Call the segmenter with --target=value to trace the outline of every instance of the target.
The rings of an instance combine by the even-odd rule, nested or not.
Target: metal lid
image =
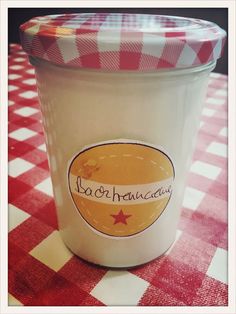
[[[138,14],[114,13],[73,13],[75,14],[52,15],[33,18],[20,26],[20,32],[23,49],[30,55],[38,57],[56,64],[85,68],[89,68],[105,70],[124,70],[151,71],[166,68],[183,68],[197,66],[217,60],[222,54],[224,44],[226,37],[226,32],[214,23],[198,19],[169,16]]]

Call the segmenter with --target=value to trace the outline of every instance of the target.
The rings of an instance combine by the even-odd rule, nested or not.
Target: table
[[[175,244],[162,257],[142,266],[127,270],[117,270],[104,268],[89,264],[73,255],[64,245],[59,235],[45,146],[35,82],[34,70],[29,63],[26,55],[18,44],[11,44],[9,60],[9,258],[9,305],[73,305],[96,306],[119,305],[160,306],[218,306],[227,305],[228,288],[227,281],[227,76],[215,73],[210,75],[206,101],[202,113],[197,144],[188,178]]]

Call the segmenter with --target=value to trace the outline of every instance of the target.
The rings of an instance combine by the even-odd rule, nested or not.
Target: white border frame
[[[204,1],[200,0],[164,1],[131,1],[127,0],[119,1],[114,0],[112,1],[69,1],[33,1],[23,0],[21,1],[1,0],[1,16],[0,20],[1,32],[0,50],[1,60],[0,66],[1,80],[0,124],[1,130],[0,144],[1,144],[0,162],[1,168],[0,172],[1,176],[0,184],[1,192],[0,196],[1,204],[0,218],[1,228],[1,242],[0,247],[1,251],[1,284],[0,288],[1,304],[0,313],[4,314],[15,313],[36,313],[40,314],[47,313],[127,313],[131,314],[136,313],[190,313],[223,313],[236,314],[236,309],[235,297],[236,293],[235,285],[236,279],[235,266],[236,262],[235,257],[235,222],[236,218],[235,211],[236,206],[235,195],[236,179],[235,181],[236,167],[235,159],[236,155],[236,135],[235,119],[236,115],[235,104],[235,57],[236,53],[235,48],[235,0],[209,0]],[[141,7],[150,8],[154,7],[165,8],[228,8],[228,14],[229,30],[228,34],[229,44],[229,80],[228,97],[229,101],[228,114],[229,119],[228,124],[229,128],[228,149],[229,154],[228,169],[229,194],[228,201],[229,243],[228,256],[229,284],[229,306],[197,307],[190,306],[182,307],[177,306],[173,307],[158,307],[151,306],[143,307],[131,306],[95,307],[65,306],[49,306],[28,307],[20,306],[8,306],[7,275],[8,271],[7,262],[7,242],[8,234],[7,221],[8,191],[7,182],[8,170],[7,163],[8,159],[7,150],[7,125],[8,117],[7,112],[8,108],[7,81],[8,70],[7,65],[7,34],[8,8],[18,8],[36,7],[47,8],[67,8],[71,7],[92,8],[113,8],[137,8]]]

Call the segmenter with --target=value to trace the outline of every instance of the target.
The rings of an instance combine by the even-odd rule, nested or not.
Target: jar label
[[[174,178],[174,167],[170,158],[162,148],[142,142],[122,139],[98,143],[85,148],[75,155],[69,165],[68,176],[69,189],[74,203],[81,216],[93,230],[112,237],[127,237],[140,233],[152,225],[160,216],[165,209],[171,197]]]

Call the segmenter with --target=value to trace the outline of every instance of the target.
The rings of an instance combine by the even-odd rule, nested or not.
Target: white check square
[[[14,105],[16,103],[14,101],[10,100],[8,102],[8,106]]]
[[[10,69],[15,70],[19,70],[23,68],[23,66],[21,65],[14,65],[10,66]]]
[[[185,63],[190,66],[196,58],[197,57],[197,53],[193,48],[186,44],[185,44],[180,54],[177,64],[177,66],[182,64],[184,59],[184,61]]]
[[[206,116],[211,117],[215,114],[215,110],[206,108],[204,108],[202,112],[202,114]]]
[[[23,304],[12,295],[9,293],[8,296],[8,305],[13,306],[22,306]]]
[[[30,86],[35,85],[36,85],[36,81],[33,77],[33,79],[28,79],[23,81],[23,83],[27,84],[28,85],[32,85]]]
[[[156,36],[154,34],[148,33],[144,33],[143,35],[143,39],[142,54],[145,54],[157,57],[158,58],[160,58],[162,55],[165,45],[166,42],[166,38],[161,36],[159,37],[160,45],[158,46],[153,45],[153,41],[154,41]]]
[[[36,189],[48,195],[53,197],[53,193],[51,179],[50,177],[46,179],[41,182],[37,185],[35,186],[35,190]]]
[[[10,133],[9,136],[10,137],[19,141],[23,141],[28,139],[33,136],[37,134],[36,132],[26,128],[22,128],[18,129]]]
[[[34,108],[28,107],[25,107],[18,109],[14,111],[16,114],[26,117],[28,117],[38,112],[38,110]]]
[[[33,98],[37,96],[37,93],[33,91],[28,91],[24,92],[18,95],[21,97],[26,99],[30,99]]]
[[[223,99],[210,97],[208,98],[207,98],[206,102],[209,104],[219,106],[223,105],[225,103],[225,99]]]
[[[185,207],[192,210],[196,210],[202,201],[205,195],[206,194],[202,192],[193,188],[187,187],[185,190],[183,205]]]
[[[28,74],[35,74],[35,72],[34,68],[32,69],[30,69],[26,71]]]
[[[202,128],[205,124],[202,120],[199,125],[199,128]]]
[[[70,260],[73,255],[67,248],[62,240],[58,231],[54,231],[45,239],[36,246],[29,254],[49,267],[55,271],[57,271],[61,268]]]
[[[227,90],[223,89],[221,89],[217,91],[216,94],[217,96],[221,96],[226,97],[227,95]]]
[[[14,80],[20,78],[21,76],[22,75],[14,74],[9,74],[8,77],[10,80]]]
[[[25,60],[25,58],[19,57],[17,58],[15,58],[14,61],[19,62],[24,62]]]
[[[93,296],[102,302],[107,305],[124,305],[128,306],[133,305],[137,305],[139,301],[143,295],[149,285],[149,283],[133,274],[127,271],[113,270],[109,270],[105,275],[98,283],[91,292],[92,297]]]
[[[213,257],[207,272],[207,275],[226,284],[228,283],[227,276],[228,278],[227,269],[227,265],[228,261],[227,256],[227,251],[221,248],[217,248],[215,253]]]
[[[18,87],[13,85],[9,85],[8,87],[8,91],[13,91],[18,89]]]
[[[9,163],[9,175],[14,178],[31,169],[34,167],[34,164],[31,163],[25,160],[20,158],[18,158],[11,160]]]
[[[46,152],[46,146],[44,142],[43,144],[42,144],[39,146],[38,147],[39,150]]]
[[[25,55],[27,54],[23,51],[19,51],[18,53],[17,51],[17,55]]]
[[[190,170],[192,172],[200,175],[210,179],[214,180],[217,178],[221,171],[221,168],[215,166],[204,162],[198,161],[197,161],[193,163]]]
[[[228,129],[229,128],[226,127],[222,128],[219,134],[220,135],[226,137],[228,136]]]
[[[77,48],[77,43],[75,38],[71,38],[70,41],[65,41],[62,37],[57,39],[57,45],[59,49],[65,63],[69,62],[70,61],[79,56],[79,52]]]
[[[15,228],[31,216],[29,214],[14,206],[10,204],[9,203],[8,210],[8,230],[9,232]]]
[[[208,146],[206,151],[215,155],[223,157],[225,157],[226,159],[227,155],[227,145],[222,143],[214,142],[213,142]]]

